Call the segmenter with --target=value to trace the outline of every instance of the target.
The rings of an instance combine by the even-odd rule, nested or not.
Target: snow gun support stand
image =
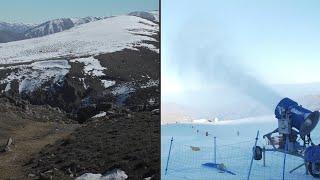
[[[285,162],[287,154],[295,156],[303,159],[304,163],[291,170],[290,173],[291,173],[300,168],[305,166],[307,175],[308,171],[312,176],[316,178],[320,178],[320,146],[316,145],[312,142],[310,133],[316,126],[319,120],[319,112],[315,111],[313,112],[309,110],[304,108],[296,102],[288,98],[283,98],[276,107],[275,112],[275,116],[278,120],[278,128],[262,137],[267,140],[267,144],[262,148],[259,146],[255,146],[253,154],[255,160],[261,160],[263,155],[263,164],[265,167],[265,153],[268,151],[274,151],[284,153],[283,170],[283,175],[282,179],[284,179]]]

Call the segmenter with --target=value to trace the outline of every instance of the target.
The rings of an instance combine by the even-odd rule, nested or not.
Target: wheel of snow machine
[[[312,167],[316,164],[310,162],[309,164],[308,162],[308,170],[311,175],[315,178],[320,179],[320,175],[319,171],[320,169],[317,171],[319,172],[314,172],[314,167]],[[317,165],[317,169],[318,168],[320,168],[320,163],[317,163],[316,167]]]
[[[259,146],[255,146],[257,147],[253,148],[253,156],[255,160],[261,160],[262,158],[262,148]]]

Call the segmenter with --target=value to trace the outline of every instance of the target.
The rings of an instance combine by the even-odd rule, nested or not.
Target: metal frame
[[[306,147],[304,144],[302,151],[297,151],[296,153],[288,151],[287,151],[284,149],[277,148],[274,143],[271,137],[272,134],[277,133],[279,132],[278,129],[278,128],[273,131],[269,133],[264,135],[263,138],[267,138],[270,143],[270,144],[272,147],[272,149],[264,147],[262,148],[263,156],[263,165],[265,168],[265,160],[266,152],[268,151],[275,152],[279,152],[295,156],[303,159],[304,161],[303,151],[304,151]],[[308,175],[308,172],[307,163],[305,162],[300,165],[296,167],[289,171],[291,173],[300,168],[304,166],[305,166],[306,171],[306,175]],[[287,136],[286,139],[288,138]]]

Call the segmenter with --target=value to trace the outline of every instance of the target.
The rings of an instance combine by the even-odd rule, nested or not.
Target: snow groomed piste
[[[288,147],[287,151],[279,149],[273,149],[273,145],[279,148],[279,144],[275,145],[265,136],[261,137],[257,135],[257,146],[255,146],[256,136],[257,130],[260,130],[260,134],[268,134],[270,130],[279,126],[272,116],[254,118],[250,121],[246,120],[240,120],[234,124],[215,124],[211,125],[195,124],[173,124],[163,125],[162,130],[162,179],[261,179],[313,179],[312,175],[306,175],[306,168],[301,168],[307,166],[307,170],[316,170],[319,154],[319,146],[312,145],[310,140],[309,145],[300,144],[306,150],[300,151],[301,156],[298,156],[292,152],[292,148],[290,144],[281,147]],[[294,117],[300,119],[300,124],[297,123],[293,126],[289,126],[301,133],[303,129],[308,129],[311,133],[312,129],[305,126],[304,122],[308,123],[308,118],[317,118],[310,115],[312,112],[305,109],[306,115],[301,114],[291,108],[292,112],[300,117],[304,116],[304,120]],[[305,135],[315,140],[319,140],[319,137],[309,136],[308,132],[304,131]],[[171,137],[173,137],[171,148],[170,157],[168,158],[169,148]],[[289,121],[290,123],[295,120],[291,114]],[[313,127],[315,132],[319,132],[319,127]],[[312,171],[313,176],[317,176],[316,171]],[[279,138],[271,136],[272,140]],[[251,159],[253,158],[252,165],[250,170]],[[290,143],[293,140],[288,138]],[[311,123],[312,127],[315,124]],[[300,126],[304,124],[303,128]],[[310,121],[315,122],[315,120]]]

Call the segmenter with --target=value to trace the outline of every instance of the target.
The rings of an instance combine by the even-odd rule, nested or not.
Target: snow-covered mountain
[[[136,106],[140,103],[153,105],[159,103],[159,70],[160,66],[159,43],[159,24],[149,20],[134,16],[122,15],[98,20],[94,19],[60,19],[55,23],[67,27],[68,23],[79,25],[67,30],[41,37],[6,43],[0,45],[0,94],[27,99],[32,103],[39,104],[48,104],[61,108],[69,113],[76,114],[83,118],[87,118],[99,113],[102,107],[106,107],[106,103],[127,104]],[[63,30],[59,26],[55,30]],[[55,27],[49,23],[48,27]],[[91,20],[94,22],[84,23]]]
[[[32,25],[20,23],[12,23],[0,22],[0,31],[5,31],[12,32],[16,33],[23,34],[29,29],[35,26],[36,25]]]
[[[35,26],[33,25],[31,25],[19,23],[12,23],[0,22],[0,43],[4,43],[14,41],[25,39],[26,39],[25,34],[24,36],[25,31]]]
[[[149,36],[157,35],[159,29],[158,25],[150,21],[138,17],[125,15],[105,19],[81,25],[69,30],[34,39],[30,39],[3,44],[0,49],[0,55],[1,53],[0,62],[2,64],[8,64],[55,58],[65,58],[95,55],[119,51],[126,48],[131,49],[135,49],[135,47],[146,47],[158,51],[152,44],[144,43],[146,41],[154,41],[154,39]]]
[[[3,43],[25,39],[35,38],[36,37],[40,37],[64,31],[80,25],[99,20],[104,19],[109,17],[99,17],[87,16],[89,17],[79,18],[78,17],[72,18],[62,18],[50,20],[40,24],[34,24],[12,23],[0,22],[0,43]],[[155,11],[145,12],[138,11],[136,12],[132,12],[127,15],[140,17],[144,19],[149,20],[153,22],[159,22],[159,11]]]
[[[66,30],[76,26],[101,19],[102,18],[94,17],[87,17],[83,18],[63,18],[51,20],[41,24],[37,26],[26,31],[25,36],[29,38],[39,37],[47,35],[52,34]]]
[[[76,26],[94,21],[102,19],[103,18],[98,17],[94,17],[88,16],[90,17],[78,18],[61,18],[52,20],[42,23],[38,25],[32,24],[34,25],[19,23],[12,23],[0,22],[0,43],[15,41],[30,38],[39,37],[59,32],[69,29]]]
[[[132,12],[128,14],[128,15],[140,17],[151,21],[158,22],[159,22],[159,11],[143,12],[145,11],[134,11],[136,12]]]
[[[0,43],[4,43],[14,41],[25,39],[27,38],[24,35],[24,34],[14,32],[10,31],[0,30]]]
[[[74,27],[74,25],[70,18],[62,18],[61,19],[57,19],[48,21],[37,26],[26,31],[25,35],[29,38],[38,37],[63,31],[70,28]]]
[[[70,18],[74,25],[76,26],[87,23],[94,21],[100,20],[104,18],[99,17],[95,17],[89,16],[88,17],[80,18]]]

